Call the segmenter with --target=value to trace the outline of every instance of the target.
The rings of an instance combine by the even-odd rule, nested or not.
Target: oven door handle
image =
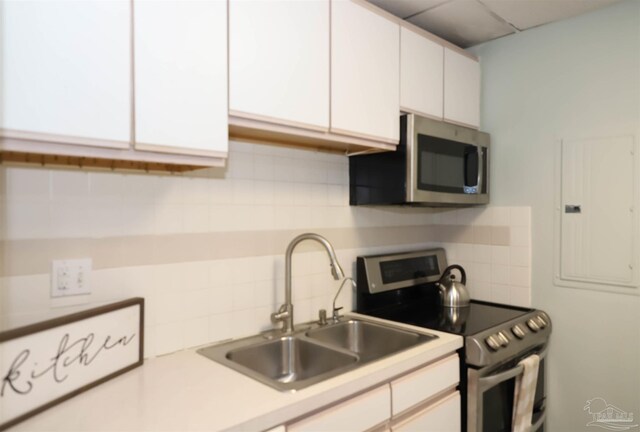
[[[478,387],[482,393],[483,392],[505,381],[515,377],[523,373],[524,369],[523,365],[518,364],[517,366],[506,371],[497,374],[484,377],[478,379]],[[549,347],[545,347],[545,348],[537,354],[542,360],[546,355]]]
[[[542,414],[536,422],[531,425],[530,431],[532,432],[536,432],[542,425],[545,422],[547,414],[546,408],[542,413]]]

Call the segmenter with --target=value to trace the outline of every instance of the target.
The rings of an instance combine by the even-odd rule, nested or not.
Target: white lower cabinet
[[[460,393],[457,391],[432,404],[430,404],[423,409],[403,420],[393,424],[391,428],[392,432],[459,432],[461,428],[461,418]]]
[[[362,431],[370,429],[385,422],[389,419],[391,408],[390,390],[389,385],[384,385],[375,389],[355,397],[288,426],[286,431],[291,432],[316,431],[320,432],[331,431]]]
[[[393,403],[393,416],[397,415],[412,407],[417,405],[432,396],[447,389],[459,382],[459,360],[457,354],[454,354],[391,382],[391,388]]]
[[[456,388],[459,382],[459,359],[456,353],[430,363],[407,374],[395,378],[377,387],[291,423],[286,426],[286,432],[364,431],[375,432],[392,431],[441,432],[460,431],[461,420],[460,395]],[[284,432],[280,429],[276,428],[268,432]]]

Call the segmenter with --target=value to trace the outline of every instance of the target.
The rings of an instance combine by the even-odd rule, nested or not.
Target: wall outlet
[[[91,294],[90,283],[90,277],[92,266],[92,260],[89,258],[83,259],[55,260],[52,262],[51,285],[51,298],[58,297],[81,295]]]

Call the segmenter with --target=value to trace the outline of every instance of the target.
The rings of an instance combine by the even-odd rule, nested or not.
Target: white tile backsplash
[[[473,298],[528,306],[530,302],[530,209],[526,207],[485,207],[458,209],[385,208],[349,207],[348,159],[344,155],[232,142],[228,168],[205,170],[193,173],[168,175],[14,167],[0,167],[2,206],[2,235],[8,240],[87,238],[163,235],[190,233],[367,227],[387,227],[437,224],[509,227],[510,246],[451,242],[336,250],[347,276],[355,272],[355,260],[358,255],[442,246],[447,250],[449,263],[460,263],[467,269],[469,290]],[[146,300],[145,323],[145,355],[149,357],[225,339],[243,336],[271,327],[270,315],[284,300],[284,250],[275,255],[100,269],[92,272],[92,293],[87,302],[95,305],[135,296],[143,296]],[[296,322],[315,319],[319,308],[329,309],[340,283],[332,280],[324,251],[295,252],[293,267],[293,292]],[[52,315],[52,303],[49,297],[49,274],[0,278],[2,324],[28,322],[30,317]],[[353,292],[347,285],[336,303],[348,310],[353,308]]]

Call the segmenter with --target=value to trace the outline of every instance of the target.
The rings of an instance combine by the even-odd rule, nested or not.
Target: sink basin
[[[373,361],[412,347],[436,337],[367,322],[353,319],[308,331],[307,336],[312,339],[323,342],[328,345],[340,347],[358,354],[361,362]]]
[[[344,352],[295,336],[285,336],[274,340],[264,341],[226,350],[226,354],[219,351],[220,346],[205,348],[197,351],[202,354],[280,390],[295,390],[305,387],[343,372],[345,368],[356,365],[358,359],[356,355]]]
[[[358,319],[350,319],[319,327],[317,323],[297,326],[300,330],[292,334],[284,335],[278,332],[271,332],[228,342],[200,349],[196,352],[206,357],[265,384],[282,391],[298,390],[360,367],[368,363],[437,338],[436,336],[412,332],[387,325],[374,323]]]
[[[306,380],[330,371],[352,364],[357,361],[357,357],[316,344],[309,341],[289,336],[257,345],[230,351],[227,355],[228,359],[281,383],[291,383]]]

